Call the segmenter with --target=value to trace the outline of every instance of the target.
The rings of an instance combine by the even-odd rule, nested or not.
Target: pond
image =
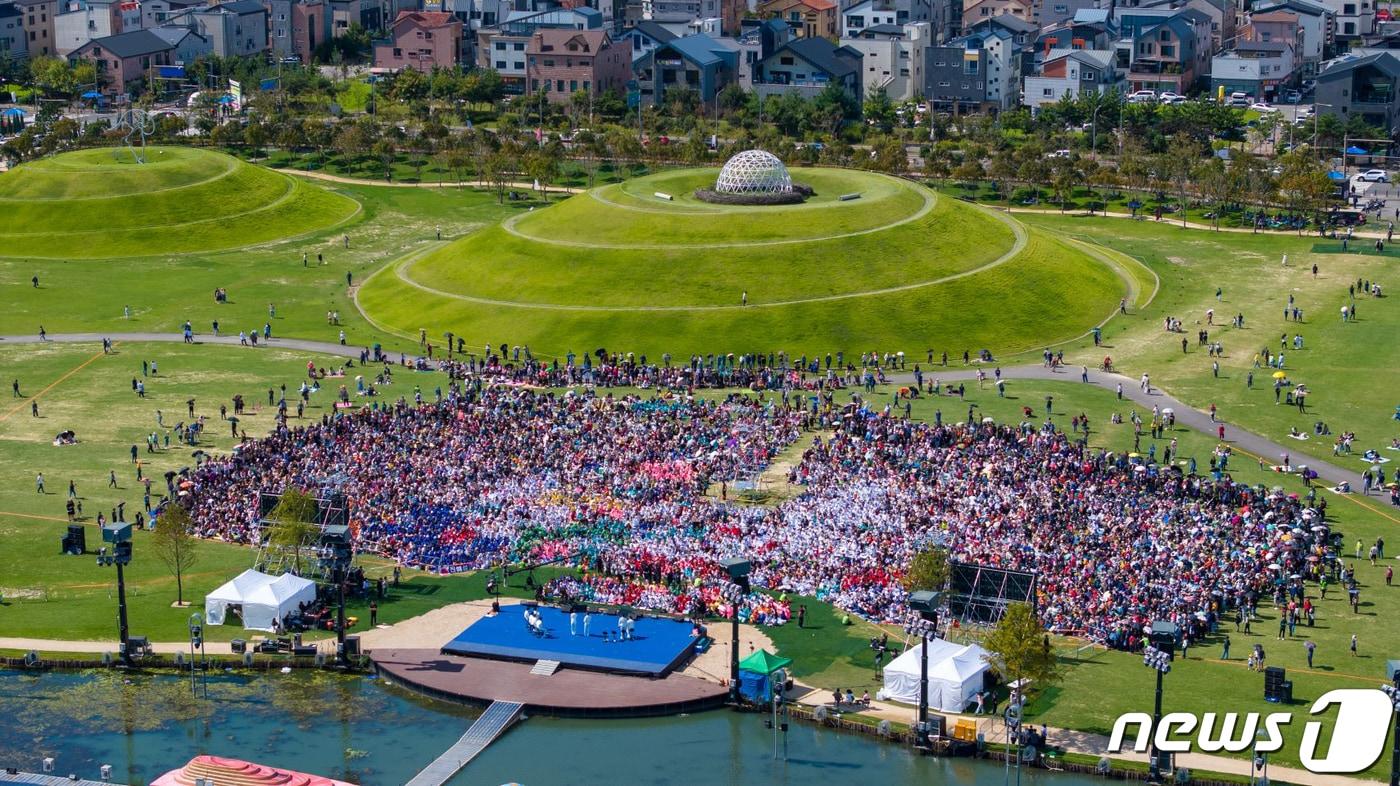
[[[0,670],[0,765],[38,772],[43,756],[55,757],[57,773],[96,779],[101,764],[112,764],[114,781],[139,786],[203,752],[240,758],[376,786],[402,785],[462,735],[478,711],[416,697],[371,678],[306,671],[257,675],[222,674],[209,678],[207,699],[194,697],[189,681],[174,675],[123,675],[109,671],[39,674]],[[800,723],[790,725],[787,761],[775,761],[773,733],[764,727],[763,716],[717,711],[698,715],[642,720],[573,720],[530,717],[509,730],[450,782],[455,786],[517,782],[525,784],[812,784],[831,783],[890,784],[930,782],[985,786],[1005,783],[1004,768],[993,763],[914,756],[906,748]],[[1084,786],[1091,778],[1025,770],[1021,780],[1028,786]]]

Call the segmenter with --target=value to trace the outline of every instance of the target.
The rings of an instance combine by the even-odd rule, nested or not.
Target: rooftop
[[[170,50],[174,47],[169,41],[149,30],[143,29],[95,39],[88,42],[81,49],[95,46],[122,58],[137,57]]]

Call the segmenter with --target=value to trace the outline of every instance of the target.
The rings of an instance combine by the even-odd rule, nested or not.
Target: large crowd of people
[[[1037,573],[1039,610],[1048,628],[1122,646],[1149,620],[1214,621],[1243,602],[1280,593],[1296,575],[1316,576],[1327,564],[1327,527],[1304,500],[1234,484],[1220,473],[1202,478],[1140,459],[1094,451],[1050,425],[926,424],[852,405],[822,410],[830,434],[816,437],[788,476],[801,492],[772,506],[730,503],[716,488],[754,475],[800,437],[806,407],[740,395],[714,400],[536,392],[521,385],[453,385],[441,402],[415,406],[405,403],[336,417],[245,444],[231,457],[206,463],[194,473],[191,506],[201,535],[247,543],[258,539],[257,492],[335,484],[348,495],[359,549],[444,574],[519,561],[534,564],[555,560],[582,570],[544,585],[544,595],[570,600],[634,606],[679,614],[729,614],[737,601],[741,618],[776,625],[791,617],[785,597],[735,593],[719,563],[735,556],[751,560],[755,588],[815,596],[863,618],[902,622],[908,617],[902,575],[918,551],[942,545],[954,560]]]

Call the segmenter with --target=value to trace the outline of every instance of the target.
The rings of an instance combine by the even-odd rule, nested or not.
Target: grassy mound
[[[1080,248],[1038,232],[1027,232],[1006,216],[946,198],[901,180],[871,173],[816,169],[792,171],[794,180],[813,186],[818,194],[803,205],[752,207],[709,205],[691,197],[694,188],[714,179],[715,169],[667,172],[573,197],[558,206],[517,215],[505,223],[391,265],[372,277],[358,293],[359,304],[380,327],[416,338],[421,328],[435,337],[449,331],[473,343],[523,343],[546,355],[611,347],[660,355],[749,350],[803,352],[948,349],[1023,349],[1077,335],[1106,317],[1128,289],[1117,270]]]
[[[0,241],[8,257],[89,258],[155,255],[233,248],[305,234],[332,226],[355,215],[359,206],[351,199],[273,171],[249,165],[222,154],[187,148],[150,148],[147,163],[138,165],[128,151],[117,149],[84,150],[28,163],[0,176],[0,202],[5,218],[0,224]]]

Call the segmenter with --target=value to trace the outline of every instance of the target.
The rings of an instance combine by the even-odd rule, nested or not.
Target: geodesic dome
[[[715,192],[736,194],[755,193],[780,193],[792,191],[792,181],[784,164],[775,156],[765,151],[755,149],[738,153],[727,161],[719,174],[715,187]]]

